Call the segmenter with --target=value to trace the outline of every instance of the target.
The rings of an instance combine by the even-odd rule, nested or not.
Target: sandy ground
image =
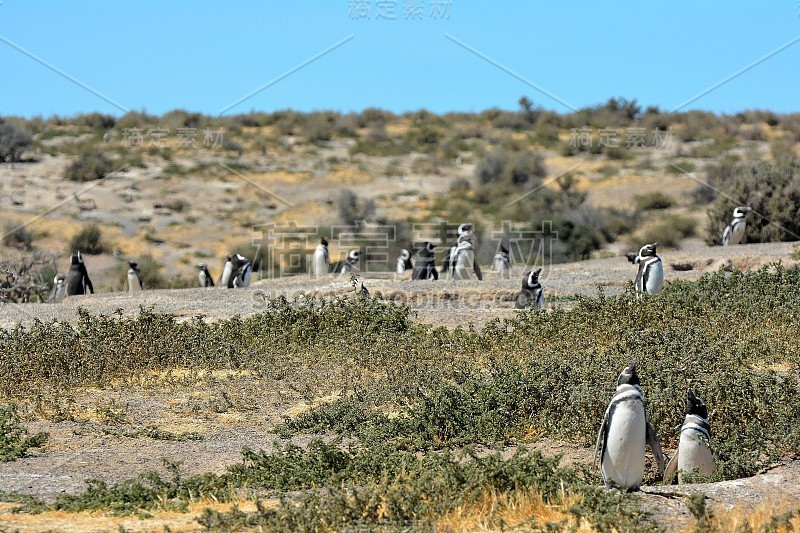
[[[283,415],[305,407],[301,394],[264,385],[259,397],[235,396],[235,378],[214,380],[201,392],[177,386],[172,390],[143,392],[101,391],[108,406],[125,406],[121,421],[101,420],[97,414],[98,391],[84,391],[72,399],[85,407],[86,417],[58,422],[37,421],[27,424],[30,432],[48,431],[51,437],[46,447],[12,463],[0,463],[0,488],[51,499],[64,492],[81,492],[87,479],[100,478],[114,483],[149,470],[164,470],[163,459],[182,462],[183,473],[222,472],[227,465],[239,461],[242,446],[269,449],[277,437],[269,431]],[[140,293],[109,293],[67,298],[62,304],[7,305],[0,307],[0,327],[10,328],[20,323],[29,325],[35,320],[76,320],[78,307],[108,315],[121,308],[128,315],[145,306],[186,319],[201,314],[209,320],[256,313],[263,307],[261,294],[293,296],[313,292],[323,296],[347,294],[352,290],[347,277],[336,277],[314,280],[305,275],[256,282],[248,290],[198,289],[147,291]],[[448,325],[485,324],[490,318],[511,316],[522,273],[516,271],[512,279],[502,280],[488,274],[484,282],[415,282],[367,273],[363,278],[372,295],[409,303],[422,323]],[[671,529],[682,529],[694,523],[688,510],[688,493],[705,491],[712,508],[720,510],[750,506],[766,501],[781,501],[800,506],[800,460],[789,460],[753,478],[706,485],[644,488],[644,506]],[[729,248],[709,247],[691,240],[680,250],[663,250],[666,280],[696,279],[728,262],[737,268],[748,269],[779,260],[791,265],[792,243],[747,245]],[[541,278],[551,305],[573,305],[568,297],[575,294],[594,295],[600,285],[608,295],[621,293],[634,277],[637,269],[620,256],[546,267]],[[563,453],[567,462],[591,462],[593,449],[544,440],[537,445],[547,454]],[[0,526],[25,530],[62,529],[58,521],[30,523],[31,517],[10,515],[7,506],[0,505]],[[177,441],[125,435],[124,430],[154,425],[179,436],[196,435],[202,439]],[[120,523],[69,516],[72,531],[99,531],[116,528]],[[158,516],[151,522],[126,519],[126,529],[160,529]],[[170,521],[177,531],[195,528],[187,514]],[[691,270],[673,270],[672,265],[692,266]]]

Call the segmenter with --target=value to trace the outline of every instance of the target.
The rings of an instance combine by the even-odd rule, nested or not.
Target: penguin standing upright
[[[472,273],[474,273],[478,280],[482,280],[482,273],[480,267],[476,261],[474,248],[472,242],[472,235],[471,231],[466,231],[460,236],[455,250],[455,254],[451,256],[451,279],[456,280],[467,280],[472,278]]]
[[[231,259],[231,273],[230,278],[228,281],[228,288],[244,288],[249,286],[252,272],[251,271],[251,263],[243,256],[239,254],[235,254]]]
[[[745,241],[746,227],[746,215],[753,209],[746,206],[739,206],[734,209],[733,214],[733,218],[729,225],[724,230],[722,238],[722,245],[724,246],[741,244]]]
[[[205,263],[200,263],[197,265],[199,272],[198,276],[201,287],[214,287],[214,283],[213,278],[210,273]]]
[[[328,274],[330,271],[330,266],[328,246],[328,241],[323,237],[322,237],[319,244],[314,252],[312,264],[312,275],[315,277],[319,277]]]
[[[230,287],[230,281],[232,273],[232,256],[227,256],[227,260],[223,268],[218,284],[221,287]]]
[[[143,285],[140,274],[140,271],[136,262],[130,261],[129,264],[129,269],[127,273],[128,292],[139,291],[143,290]]]
[[[410,252],[406,249],[402,249],[400,254],[397,259],[396,274],[402,274],[409,270],[413,270],[413,264],[411,260]]]
[[[499,274],[500,278],[505,279],[509,279],[511,275],[511,268],[510,251],[506,242],[501,242],[498,253],[494,255],[493,266],[493,270]]]
[[[543,287],[539,281],[539,276],[543,268],[540,267],[535,270],[526,272],[523,279],[521,292],[518,294],[515,305],[516,309],[523,309],[532,306],[540,309],[544,307]]]
[[[664,278],[662,259],[657,255],[657,248],[660,243],[656,242],[644,246],[640,249],[639,253],[632,262],[639,264],[639,268],[635,282],[635,289],[638,293],[652,295],[657,294],[661,289]]]
[[[438,273],[435,266],[435,259],[434,254],[435,244],[426,241],[418,251],[416,260],[413,267],[412,280],[427,280],[429,279],[438,280]]]
[[[456,244],[448,248],[443,259],[442,267],[439,273],[442,277],[444,279],[452,274],[452,270],[455,263],[458,245],[463,234],[472,232],[472,223],[461,223],[457,229],[457,237]]]
[[[46,303],[60,303],[65,298],[66,294],[66,280],[65,276],[61,275],[56,275],[54,278],[54,283],[53,288],[51,294]]]
[[[359,272],[360,251],[357,249],[352,249],[349,253],[342,266],[340,270],[340,274],[345,274]]]
[[[625,368],[618,378],[616,392],[605,413],[597,439],[595,457],[595,462],[599,454],[601,471],[606,486],[632,491],[638,489],[642,482],[645,464],[645,445],[649,445],[656,459],[659,477],[664,475],[664,459],[660,444],[654,430],[647,416],[635,362],[630,366]]]
[[[693,472],[707,477],[713,473],[715,465],[714,459],[710,446],[710,426],[708,420],[708,410],[701,398],[697,397],[692,391],[687,390],[686,416],[681,429],[678,450],[667,465],[665,473],[665,480],[671,480],[677,471],[677,483],[683,484],[683,474]]]
[[[66,296],[77,295],[85,295],[87,290],[93,294],[93,286],[89,278],[81,253],[78,251],[71,256],[71,263],[70,268],[66,277]]]

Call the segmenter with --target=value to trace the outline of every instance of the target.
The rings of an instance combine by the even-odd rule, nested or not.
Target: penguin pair
[[[315,277],[326,275],[330,272],[330,266],[328,246],[328,242],[323,236],[314,253],[312,263],[312,275]]]
[[[736,245],[744,243],[746,234],[746,217],[747,213],[751,212],[752,208],[745,206],[739,206],[734,209],[733,214],[733,219],[723,232],[722,241],[722,246]]]
[[[678,451],[665,468],[663,452],[654,430],[648,419],[635,363],[625,368],[618,378],[616,393],[605,412],[596,444],[595,461],[600,457],[600,468],[606,486],[632,491],[637,490],[641,484],[645,463],[645,445],[649,445],[656,460],[659,476],[671,481],[677,475],[678,482],[683,483],[683,472],[696,472],[703,475],[710,475],[714,469],[714,460],[709,446],[710,430],[706,405],[690,390],[687,394],[686,417],[681,432]]]
[[[451,248],[449,261],[450,265],[450,276],[452,280],[467,280],[472,279],[473,272],[477,280],[482,280],[482,272],[476,260],[474,247],[472,242],[473,236],[472,231],[464,231],[459,237],[456,247]]]
[[[406,249],[402,249],[400,254],[397,259],[396,272],[398,274],[403,274],[409,270],[413,270],[413,263],[411,259],[411,253]]]
[[[341,267],[339,273],[342,274],[356,273],[360,271],[359,265],[360,259],[360,252],[358,249],[354,249],[349,252],[347,257]]]
[[[252,274],[250,261],[240,254],[236,254],[228,257],[219,280],[219,286],[230,288],[244,288],[249,286]]]
[[[500,279],[510,279],[511,273],[511,263],[509,245],[505,241],[500,243],[499,252],[494,256],[493,263],[493,271],[498,272]]]
[[[472,224],[468,223],[463,223],[458,226],[457,231],[457,240],[455,245],[448,248],[445,254],[440,272],[443,278],[448,275],[452,278],[457,259],[458,247],[460,243],[467,241],[471,244],[472,240]]]
[[[642,294],[653,295],[659,293],[662,287],[664,278],[662,259],[657,254],[657,249],[660,243],[656,242],[655,243],[647,244],[642,247],[638,254],[629,253],[625,254],[627,258],[631,263],[640,265],[634,285],[637,294]]]
[[[434,251],[436,246],[432,243],[426,241],[418,251],[416,260],[413,266],[412,275],[412,280],[427,280],[429,279],[438,280],[438,273],[436,269]]]
[[[524,309],[530,307],[534,307],[540,309],[544,307],[543,287],[539,281],[539,276],[542,270],[541,266],[535,270],[526,272],[523,278],[522,289],[516,299],[515,307],[518,309]]]
[[[76,251],[71,257],[71,265],[65,279],[65,286],[66,296],[77,295],[83,295],[87,293],[87,289],[92,294],[94,293],[92,284],[86,268],[80,251]]]

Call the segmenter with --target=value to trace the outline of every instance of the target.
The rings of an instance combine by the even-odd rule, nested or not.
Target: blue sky
[[[0,115],[64,115],[96,111],[121,115],[124,107],[160,114],[176,107],[215,115],[288,71],[297,70],[230,110],[229,114],[282,109],[355,111],[373,106],[400,112],[424,108],[435,112],[478,111],[492,107],[515,108],[519,97],[525,94],[538,105],[561,112],[602,102],[613,95],[637,99],[641,104],[673,109],[783,46],[787,47],[684,107],[727,113],[756,108],[787,112],[800,112],[800,1],[756,1],[599,2],[435,0],[446,13],[433,13],[432,0],[192,1],[87,1],[0,0]],[[31,58],[31,54],[119,105],[114,105]],[[420,19],[406,18],[406,7],[423,6]],[[359,19],[353,4],[366,4],[369,12]],[[393,5],[395,20],[377,17],[379,8],[390,18]]]

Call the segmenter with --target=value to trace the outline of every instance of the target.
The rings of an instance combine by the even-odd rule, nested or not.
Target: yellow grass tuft
[[[736,507],[732,509],[716,509],[711,523],[712,531],[773,531],[777,533],[800,532],[800,500],[780,500],[778,501],[768,501],[754,508],[744,507]],[[772,519],[777,519],[793,510],[794,514],[787,525],[781,525],[776,528],[772,523]]]
[[[484,532],[505,531],[519,529],[530,529],[534,526],[548,523],[561,523],[564,529],[573,528],[572,531],[584,532],[593,531],[592,527],[585,521],[577,522],[575,518],[567,513],[568,508],[581,502],[582,498],[567,491],[563,493],[562,504],[549,504],[543,500],[541,494],[533,488],[524,492],[506,493],[488,489],[477,501],[460,506],[436,521],[436,531],[463,532]]]

